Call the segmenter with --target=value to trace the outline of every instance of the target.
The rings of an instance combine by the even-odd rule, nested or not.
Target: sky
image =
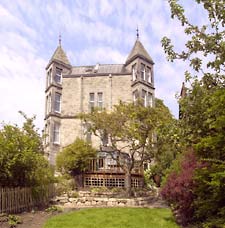
[[[138,25],[141,42],[155,63],[154,70],[156,97],[162,99],[177,119],[178,115],[178,105],[175,96],[180,93],[181,86],[184,79],[184,72],[187,68],[188,64],[180,61],[168,62],[160,42],[163,36],[171,38],[178,51],[182,49],[187,38],[184,34],[184,29],[177,20],[171,19],[169,4],[166,0],[69,0],[16,0],[12,1],[6,0],[0,0],[0,122],[22,125],[23,117],[17,112],[22,111],[30,117],[36,115],[35,125],[42,131],[44,125],[45,89],[46,75],[45,68],[58,45],[59,33],[62,37],[62,46],[73,66],[118,63],[124,63],[136,40],[136,29]],[[200,7],[192,1],[183,1],[187,15],[193,23],[202,24],[206,18]]]

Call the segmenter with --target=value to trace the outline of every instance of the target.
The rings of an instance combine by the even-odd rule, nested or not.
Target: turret
[[[148,53],[139,39],[139,33],[137,28],[137,38],[133,47],[130,53],[127,58],[125,65],[127,69],[131,72],[132,87],[133,95],[133,99],[135,102],[138,98],[139,99],[143,100],[143,104],[146,106],[153,106],[154,104],[154,74],[153,67],[154,63],[152,59]]]
[[[45,149],[46,155],[52,165],[55,161],[55,155],[60,149],[60,133],[61,111],[62,85],[63,83],[63,74],[68,74],[72,67],[61,45],[61,37],[59,37],[59,44],[49,62],[46,68],[46,79],[45,102],[46,103],[45,110]]]

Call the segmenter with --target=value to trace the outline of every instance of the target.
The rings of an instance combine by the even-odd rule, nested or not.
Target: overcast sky
[[[43,129],[44,110],[45,68],[58,44],[59,33],[62,33],[62,45],[72,65],[76,66],[83,65],[90,65],[98,63],[124,63],[136,40],[136,28],[138,24],[141,41],[154,61],[156,96],[164,101],[176,118],[178,114],[178,105],[175,96],[180,90],[184,75],[186,64],[182,62],[168,63],[160,42],[163,36],[168,36],[173,40],[176,47],[182,49],[186,38],[179,22],[170,18],[170,10],[166,0],[81,0],[74,1],[16,0],[0,0],[0,122],[20,124],[23,119],[18,113],[20,109],[29,116],[37,115],[36,124],[38,128]],[[205,16],[200,7],[195,5],[192,1],[185,1],[186,14],[197,24],[204,23]]]

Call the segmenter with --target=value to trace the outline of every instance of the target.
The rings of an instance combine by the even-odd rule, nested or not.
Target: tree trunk
[[[132,193],[131,188],[132,187],[131,184],[132,186],[131,181],[131,171],[130,170],[126,170],[125,175],[125,185],[126,193],[127,197],[131,197]]]
[[[83,188],[83,174],[81,173],[74,176],[76,186],[78,189]]]

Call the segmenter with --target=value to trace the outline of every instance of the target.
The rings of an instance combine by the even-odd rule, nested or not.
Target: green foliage
[[[195,212],[194,216],[197,221],[204,221],[201,227],[207,227],[211,228],[216,227],[224,227],[225,223],[225,196],[224,192],[225,186],[225,163],[218,162],[212,161],[207,161],[206,165],[202,168],[198,169],[194,179],[197,183],[194,191],[196,198],[194,201]]]
[[[74,175],[79,174],[85,171],[88,167],[90,159],[91,159],[95,158],[96,154],[96,150],[89,144],[85,141],[81,139],[77,138],[74,142],[63,149],[57,156],[56,161],[57,169],[63,174],[68,174],[74,176]]]
[[[164,228],[178,228],[178,225],[174,222],[173,218],[169,209],[159,209],[137,208],[92,208],[94,209],[89,209],[72,212],[53,217],[48,220],[44,226],[44,228],[71,228],[75,227],[80,228],[87,228],[91,227],[96,228],[119,228],[117,227],[126,228],[141,228],[145,227]]]
[[[198,26],[191,24],[185,14],[184,8],[178,2],[178,0],[168,0],[171,10],[171,16],[179,20],[189,38],[185,45],[184,51],[178,53],[174,51],[174,47],[170,39],[165,36],[162,40],[162,44],[169,60],[172,61],[178,59],[188,61],[196,75],[192,76],[189,72],[185,72],[187,82],[190,83],[190,87],[187,91],[187,95],[180,100],[182,115],[182,120],[180,121],[181,131],[181,138],[186,145],[194,148],[199,160],[207,161],[205,167],[198,169],[193,178],[197,184],[193,191],[194,198],[193,201],[193,208],[195,217],[193,221],[199,227],[209,228],[212,227],[224,227],[224,191],[225,191],[224,180],[225,144],[224,145],[225,133],[225,110],[224,106],[225,102],[225,53],[225,29],[224,31],[225,19],[224,0],[212,0],[208,1],[202,0],[195,0],[191,1],[202,5],[209,19],[203,26]],[[197,76],[201,76],[199,80]]]
[[[185,51],[178,53],[174,51],[174,47],[169,38],[165,37],[161,41],[165,51],[167,55],[168,60],[172,61],[178,59],[186,60],[190,62],[190,66],[197,72],[204,72],[206,77],[204,78],[213,79],[214,83],[219,83],[223,80],[224,76],[223,74],[225,69],[225,50],[224,25],[225,21],[224,4],[224,0],[212,0],[208,1],[202,0],[195,0],[191,1],[202,5],[206,12],[208,16],[209,20],[205,24],[201,26],[197,26],[193,24],[186,18],[184,9],[179,3],[178,5],[178,0],[168,0],[171,10],[171,17],[176,18],[180,21],[182,26],[184,26],[184,31],[190,38],[185,45]],[[206,67],[210,69],[208,72],[205,72],[204,71],[203,59],[207,61]],[[212,70],[215,77],[211,78]],[[201,53],[201,57],[195,54]],[[210,60],[208,58],[210,55]]]
[[[58,212],[59,213],[63,211],[62,208],[55,205],[54,205],[52,206],[51,206],[44,210],[47,212],[50,213]]]
[[[170,167],[172,163],[181,152],[183,146],[183,142],[182,141],[179,123],[177,120],[171,118],[166,122],[165,122],[158,128],[157,129],[157,151],[154,157],[155,157],[155,163],[152,167],[151,165],[152,175],[157,174],[162,175],[160,176],[164,177]]]
[[[73,191],[75,189],[75,185],[74,180],[73,178],[72,180],[70,175],[62,175],[61,177],[61,175],[57,177],[57,181],[55,191],[56,189],[56,195],[57,195],[61,196],[59,195],[65,194],[69,195],[71,191]]]
[[[126,103],[120,102],[117,106],[116,104],[111,112],[95,110],[90,114],[83,114],[82,119],[90,124],[90,130],[97,136],[101,138],[106,134],[109,138],[110,146],[112,151],[117,153],[117,163],[125,172],[127,178],[125,182],[125,186],[128,191],[128,195],[130,194],[131,186],[129,180],[133,167],[142,167],[144,161],[151,161],[156,155],[156,135],[157,130],[170,120],[173,119],[168,109],[161,100],[157,99],[156,98],[155,107],[144,107],[141,102],[133,103]]]
[[[211,158],[225,160],[225,148],[224,144],[225,132],[225,110],[224,106],[225,102],[225,88],[218,87],[213,89],[208,90],[203,86],[200,85],[200,83],[196,82],[193,88],[188,95],[188,96],[181,101],[182,110],[184,117],[181,122],[181,126],[183,130],[182,135],[187,141],[186,141],[188,145],[194,145],[200,157],[207,158]]]
[[[17,226],[15,225],[22,224],[22,220],[21,217],[20,217],[16,215],[9,215],[8,218],[8,223],[10,226],[10,228],[14,228]]]
[[[0,133],[0,186],[15,187],[31,186],[33,187],[47,184],[53,181],[53,171],[50,167],[46,159],[44,158],[43,153],[42,140],[34,126],[33,122],[35,118],[28,118],[22,113],[25,119],[25,121],[22,128],[20,128],[16,125],[3,124]]]

